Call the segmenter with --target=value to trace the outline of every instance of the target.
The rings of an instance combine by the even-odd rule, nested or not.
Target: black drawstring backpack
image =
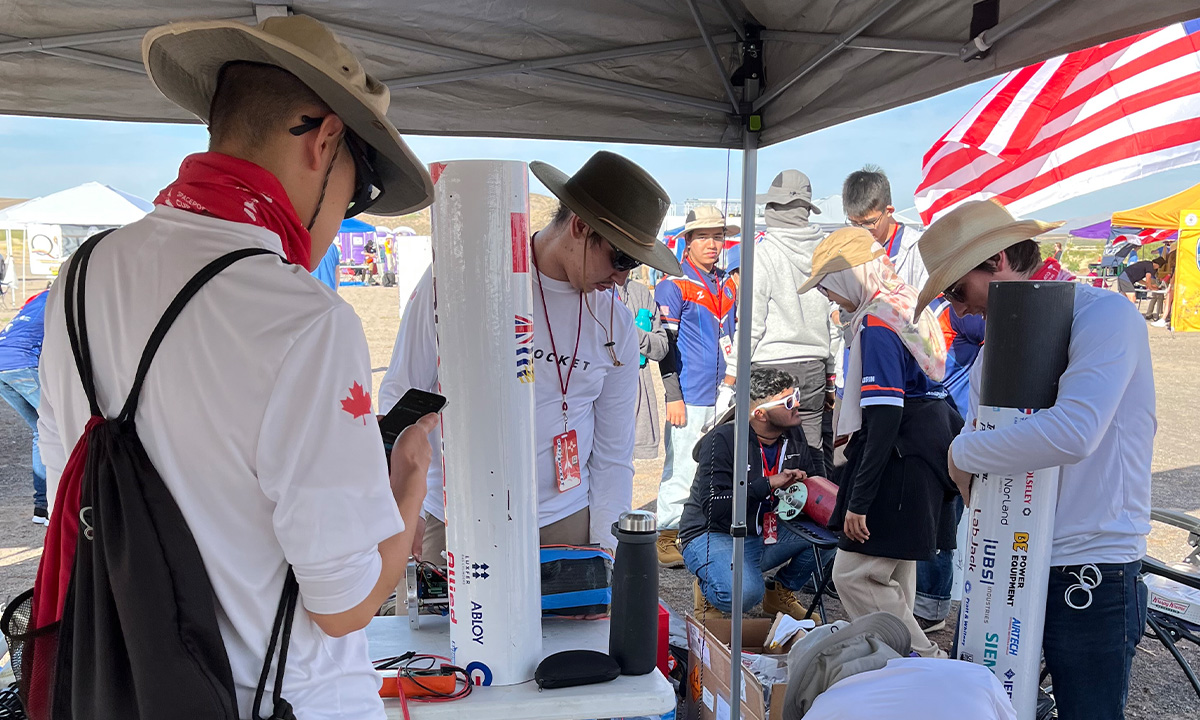
[[[0,624],[9,641],[23,701],[30,718],[61,720],[187,718],[237,720],[238,712],[232,672],[217,622],[214,592],[194,538],[180,510],[142,445],[134,421],[141,388],[158,347],[183,308],[207,282],[239,259],[273,253],[265,249],[238,249],[211,262],[193,277],[172,301],[150,336],[126,402],[116,418],[103,418],[98,404],[86,326],[85,291],[88,263],[104,232],[85,243],[70,261],[64,288],[68,336],[92,415],[63,475],[37,585],[17,598],[6,610]],[[252,713],[257,720],[276,646],[279,654],[270,720],[294,720],[291,707],[280,694],[299,589],[289,566],[265,658]],[[61,621],[38,623],[56,615],[44,604],[60,602],[62,585],[42,578],[67,577]],[[69,553],[51,552],[51,537],[58,538],[52,549],[74,546],[73,564]],[[69,494],[78,490],[78,518],[69,515],[75,504]]]

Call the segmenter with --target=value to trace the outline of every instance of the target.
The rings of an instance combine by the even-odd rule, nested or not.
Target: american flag
[[[1007,74],[956,124],[938,140],[923,158],[923,179],[916,192],[916,204],[923,222],[928,224],[963,201],[996,198],[1018,216],[1085,193],[1172,168],[1200,162],[1200,20],[1193,20],[1057,57]]]

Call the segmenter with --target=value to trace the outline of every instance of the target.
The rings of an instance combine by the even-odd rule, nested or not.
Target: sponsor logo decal
[[[489,667],[483,663],[476,661],[468,664],[464,669],[469,677],[476,686],[491,686],[493,675]]]
[[[516,362],[517,378],[522,383],[534,383],[533,348],[533,322],[531,318],[515,315]]]

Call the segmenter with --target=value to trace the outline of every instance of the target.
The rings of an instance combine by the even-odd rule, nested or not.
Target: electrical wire
[[[397,670],[398,688],[400,679],[407,680],[430,695],[426,697],[405,698],[402,689],[400,691],[402,707],[406,707],[407,700],[417,703],[449,702],[467,697],[473,691],[469,675],[464,669],[451,664],[451,659],[438,655],[409,652],[402,655],[378,660],[373,663],[376,671]],[[436,669],[452,672],[456,676],[455,690],[450,693],[444,693],[423,683],[416,673]],[[424,666],[413,666],[419,663]]]

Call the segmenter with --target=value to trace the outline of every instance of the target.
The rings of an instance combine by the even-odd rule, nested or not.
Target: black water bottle
[[[658,640],[658,565],[655,541],[657,537],[655,515],[647,511],[636,510],[623,512],[611,530],[618,541],[613,567],[612,596],[609,647],[609,655],[615,659],[624,675],[642,675],[651,672],[656,666]]]

